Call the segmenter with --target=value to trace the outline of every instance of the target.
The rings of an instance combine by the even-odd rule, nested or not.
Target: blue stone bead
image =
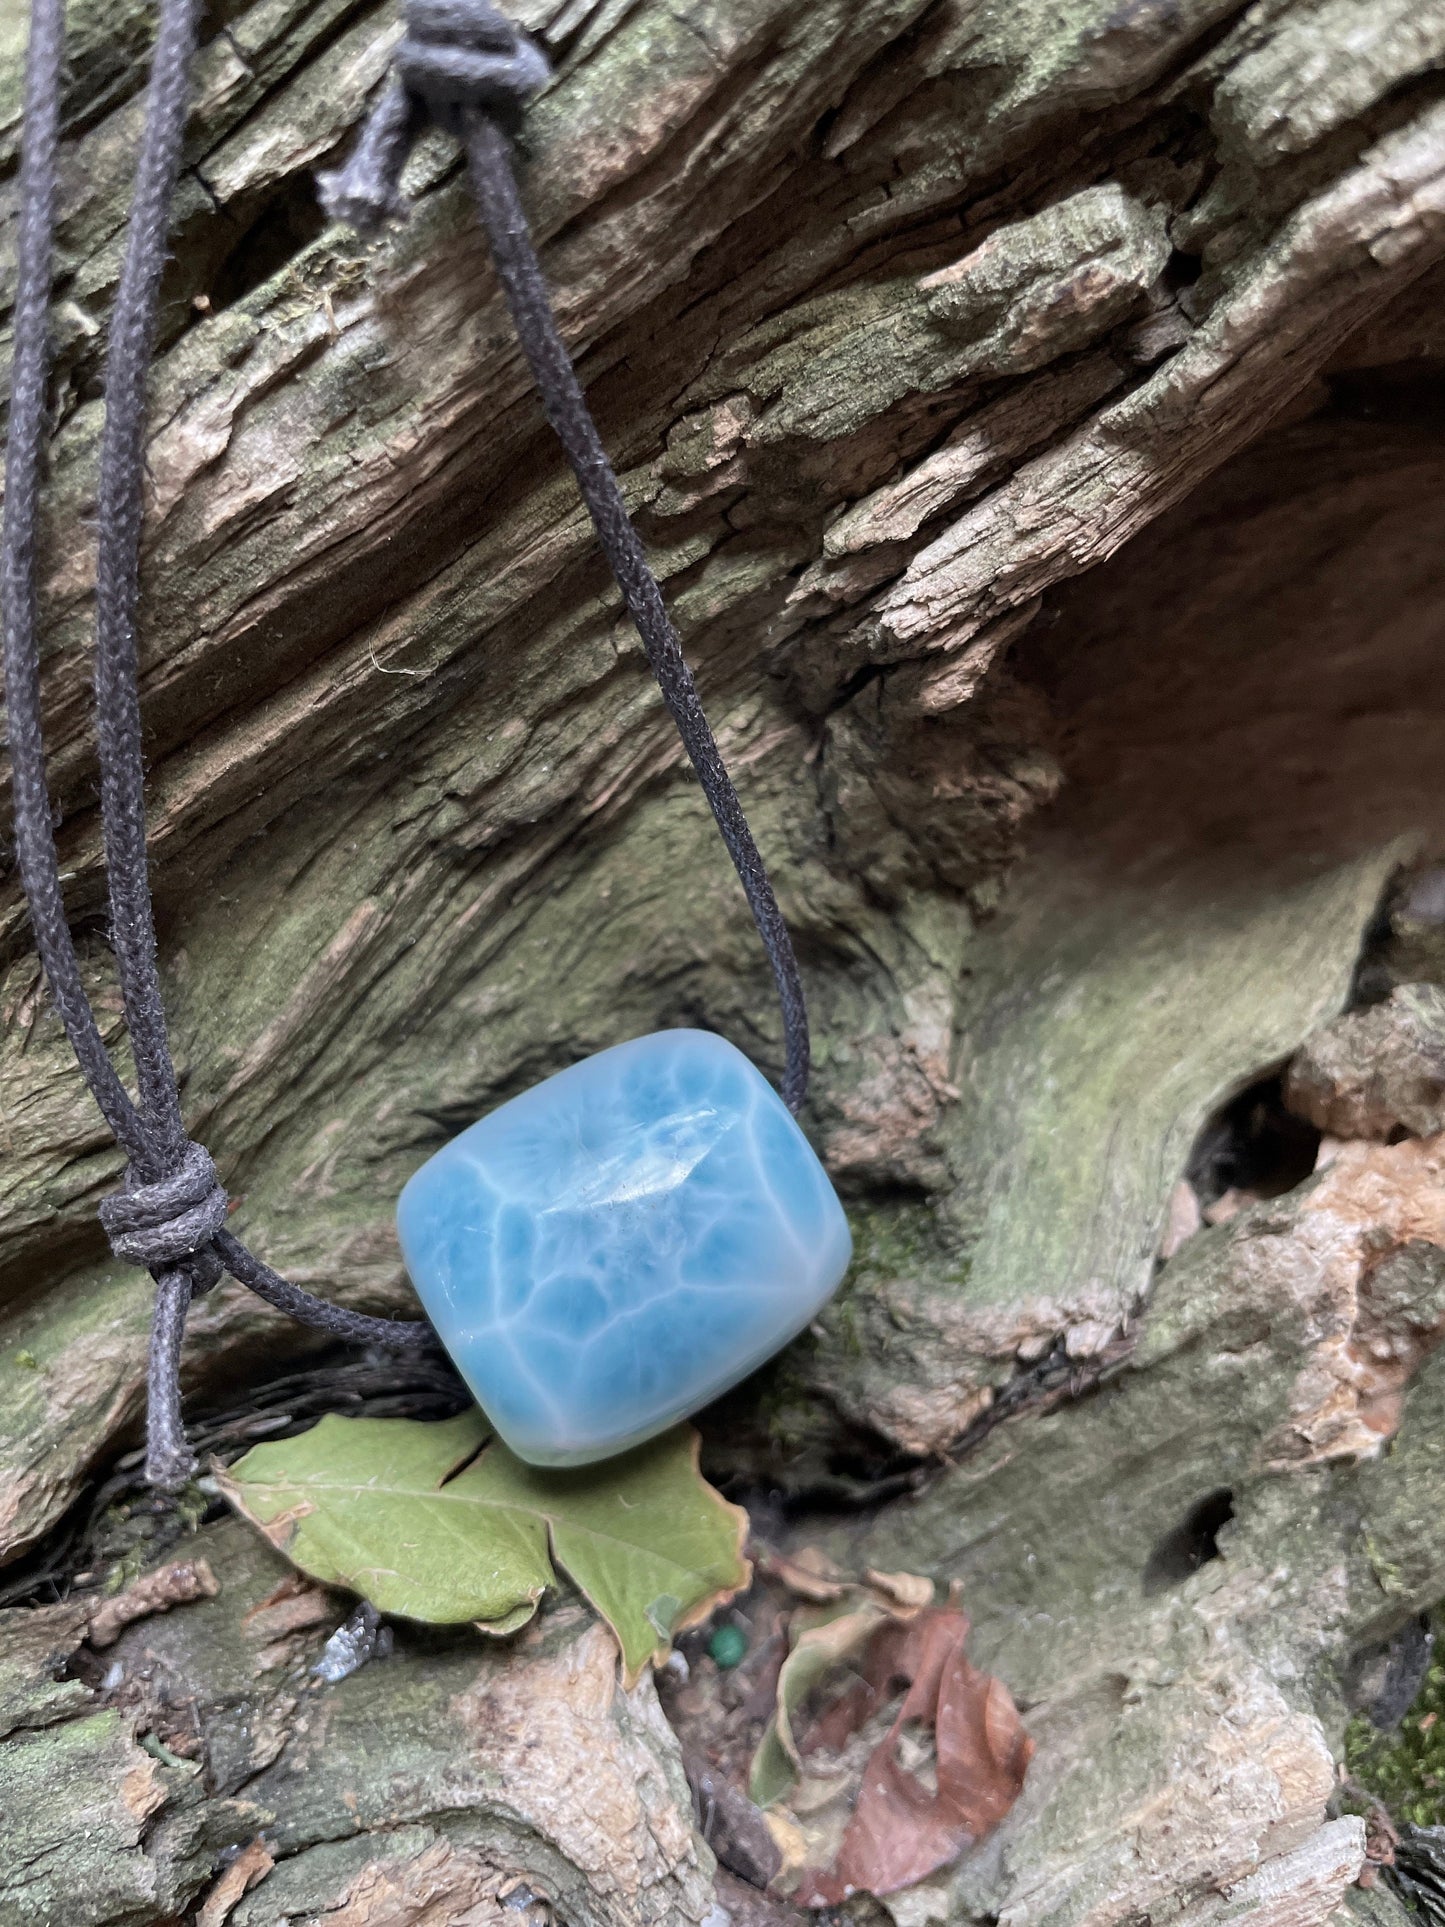
[[[820,1162],[777,1094],[739,1050],[708,1031],[669,1030],[613,1047],[572,1066],[495,1110],[440,1150],[407,1182],[398,1204],[398,1231],[409,1273],[437,1333],[503,1441],[520,1457],[540,1465],[582,1464],[624,1451],[698,1409],[765,1361],[811,1320],[841,1282],[851,1258],[851,1237],[840,1203]]]

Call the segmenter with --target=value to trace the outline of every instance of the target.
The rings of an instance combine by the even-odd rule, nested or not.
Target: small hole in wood
[[[1206,1495],[1191,1508],[1184,1520],[1158,1542],[1150,1556],[1143,1577],[1143,1589],[1146,1595],[1157,1594],[1181,1583],[1206,1564],[1221,1556],[1217,1533],[1235,1516],[1234,1495],[1228,1488],[1220,1488]]]
[[[1276,1073],[1249,1086],[1215,1113],[1200,1132],[1186,1173],[1207,1213],[1208,1207],[1231,1192],[1239,1195],[1241,1202],[1281,1196],[1303,1182],[1314,1170],[1320,1143],[1319,1130],[1284,1108],[1282,1073]]]

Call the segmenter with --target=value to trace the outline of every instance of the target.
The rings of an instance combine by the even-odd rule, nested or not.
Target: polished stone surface
[[[852,1254],[847,1222],[827,1174],[778,1096],[742,1052],[710,1032],[671,1029],[613,1047],[572,1066],[492,1112],[436,1153],[406,1185],[398,1205],[398,1231],[411,1278],[439,1336],[501,1437],[520,1456],[537,1464],[579,1464],[621,1452],[699,1408],[760,1364],[806,1326],[840,1283]]]

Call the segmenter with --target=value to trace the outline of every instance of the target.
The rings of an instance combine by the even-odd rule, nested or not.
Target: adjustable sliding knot
[[[476,108],[513,127],[519,120],[528,101],[549,78],[549,64],[533,43],[488,0],[407,0],[406,33],[395,54],[395,71],[408,92],[425,103],[435,121],[457,133],[459,109]]]
[[[515,131],[527,103],[549,78],[550,66],[542,51],[489,0],[406,0],[406,31],[394,54],[392,79],[372,112],[355,151],[342,169],[317,175],[321,201],[327,214],[365,234],[375,233],[387,219],[405,213],[399,189],[400,177],[413,143],[430,121],[460,136],[467,111],[485,113],[509,132]]]
[[[178,1168],[171,1175],[151,1183],[139,1183],[128,1170],[125,1188],[100,1202],[99,1214],[114,1253],[120,1260],[154,1272],[183,1267],[191,1272],[193,1296],[211,1289],[224,1270],[211,1242],[227,1221],[228,1199],[210,1155],[202,1146],[190,1141]]]

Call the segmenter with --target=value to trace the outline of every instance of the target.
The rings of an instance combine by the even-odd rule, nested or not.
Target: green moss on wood
[[[1406,1822],[1426,1827],[1445,1824],[1445,1651],[1437,1649],[1420,1692],[1396,1731],[1380,1732],[1365,1715],[1357,1715],[1346,1732],[1344,1761],[1353,1782],[1382,1802],[1397,1825]]]

